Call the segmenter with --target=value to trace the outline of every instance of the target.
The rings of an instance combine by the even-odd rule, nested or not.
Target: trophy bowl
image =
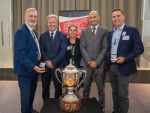
[[[81,109],[82,107],[82,97],[78,94],[73,91],[76,90],[77,90],[79,86],[83,83],[86,77],[86,71],[84,70],[79,69],[72,65],[71,60],[70,63],[67,67],[62,70],[58,69],[56,69],[55,73],[56,77],[58,80],[62,85],[62,86],[67,88],[67,92],[66,92],[59,97],[59,108],[64,111],[71,112],[77,111]],[[62,83],[57,76],[57,71],[59,71],[59,74],[60,72],[62,79]],[[79,80],[82,75],[82,73],[85,73],[85,76],[82,82],[79,81]]]

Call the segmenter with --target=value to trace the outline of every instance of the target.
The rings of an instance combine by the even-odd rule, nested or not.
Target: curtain
[[[37,24],[34,29],[35,29],[38,35],[39,36],[41,36],[39,35],[47,30],[48,30],[46,23],[46,19],[47,15],[51,14],[55,14],[58,15],[59,13],[60,10],[87,10],[91,11],[93,10],[98,11],[98,12],[100,16],[100,20],[99,24],[102,26],[107,27],[109,31],[110,30],[113,29],[112,16],[112,10],[115,8],[119,8],[123,10],[125,14],[125,24],[137,27],[139,30],[141,26],[140,24],[141,10],[141,6],[142,0],[15,0],[13,1],[14,7],[14,32],[16,32],[19,27],[24,23],[24,18],[25,10],[28,8],[32,7],[36,8],[38,17],[38,21]]]
[[[141,20],[140,22],[141,16],[141,8],[142,0],[13,0],[14,12],[13,22],[14,34],[20,26],[24,23],[24,19],[25,11],[26,9],[32,7],[36,8],[38,17],[38,21],[36,26],[34,28],[36,31],[39,37],[40,37],[40,34],[48,30],[46,23],[46,19],[47,15],[51,14],[55,14],[59,16],[59,11],[62,10],[87,10],[91,11],[93,10],[98,11],[98,12],[100,16],[100,20],[99,24],[102,26],[107,27],[109,31],[114,28],[114,26],[112,22],[112,10],[115,8],[119,8],[124,11],[125,17],[125,24],[137,27],[140,31],[141,29]],[[136,61],[138,65],[138,60],[136,57]]]

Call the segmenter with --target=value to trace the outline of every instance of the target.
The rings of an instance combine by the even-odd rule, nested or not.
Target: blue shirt
[[[116,31],[114,27],[114,32],[112,37],[111,48],[111,54],[113,54],[117,55],[117,51],[119,42],[121,35],[123,29],[125,24],[124,24],[118,29]]]

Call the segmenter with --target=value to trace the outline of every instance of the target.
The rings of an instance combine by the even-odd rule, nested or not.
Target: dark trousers
[[[112,89],[113,102],[113,106],[115,113],[127,113],[129,108],[128,90],[128,87],[130,79],[130,75],[126,76],[121,75],[118,69],[118,65],[116,64],[111,64],[109,67],[109,76]]]
[[[42,82],[42,93],[43,101],[45,102],[46,99],[50,97],[50,87],[51,79],[52,77],[55,88],[55,98],[59,98],[60,96],[61,94],[62,96],[62,90],[61,85],[62,87],[61,83],[57,80],[55,73],[55,69],[50,69],[49,73],[45,73],[41,74]],[[57,73],[58,78],[61,80],[61,76],[60,73]]]
[[[21,94],[20,93],[21,97],[21,112],[24,113],[30,113],[30,109],[31,110],[33,109],[33,105],[34,97],[37,85],[38,75],[37,73],[33,76],[25,75],[27,76],[22,75],[18,75],[18,82]]]
[[[95,76],[96,83],[98,90],[99,102],[99,106],[103,108],[104,106],[105,108],[105,80],[104,82],[105,78],[105,69],[90,69],[88,70],[84,68],[82,69],[87,71],[87,76],[84,82],[83,91],[83,98],[89,98],[90,90],[91,85],[93,77],[93,73]]]

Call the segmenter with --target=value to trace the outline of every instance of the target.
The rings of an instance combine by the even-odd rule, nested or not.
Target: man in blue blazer
[[[46,19],[47,21],[47,25],[49,30],[44,33],[40,35],[40,39],[41,55],[42,56],[41,60],[45,62],[46,62],[46,72],[41,75],[42,81],[42,89],[43,87],[42,93],[43,101],[44,101],[51,96],[49,92],[51,79],[52,77],[55,88],[55,98],[58,98],[62,93],[61,85],[57,79],[55,75],[55,69],[60,68],[61,68],[65,67],[67,63],[65,57],[65,56],[67,49],[67,35],[62,32],[58,30],[57,31],[58,17],[56,15],[50,14],[52,15],[48,15]],[[62,75],[58,74],[58,77],[61,81],[61,76]]]
[[[38,73],[42,73],[45,71],[40,71],[42,70],[38,67],[41,55],[40,52],[38,40],[38,37],[36,33],[33,29],[37,22],[37,13],[36,9],[32,8],[28,8],[25,13],[24,20],[25,18],[25,23],[18,29],[14,37],[14,68],[13,73],[17,74],[18,76],[18,82],[21,94],[21,112],[24,113],[38,113],[37,111],[33,110],[33,102],[36,89],[37,85],[38,75]]]
[[[128,87],[130,79],[131,74],[133,74],[137,72],[135,60],[136,57],[143,53],[144,49],[140,34],[137,28],[125,25],[124,22],[125,17],[123,11],[122,11],[119,9],[114,9],[112,15],[112,20],[115,26],[115,28],[109,32],[109,37],[108,41],[109,49],[107,67],[107,69],[109,73],[109,76],[112,89],[113,99],[113,105],[114,109],[113,113],[127,113],[129,108],[128,89]]]

